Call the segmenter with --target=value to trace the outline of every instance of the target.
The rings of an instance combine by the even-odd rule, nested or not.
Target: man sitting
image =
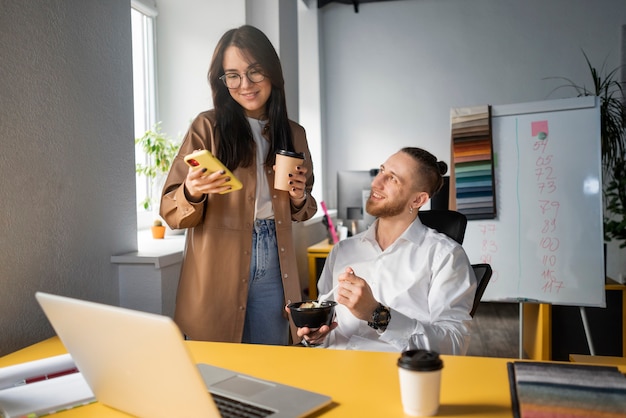
[[[337,243],[328,256],[318,284],[319,295],[326,294],[339,282],[339,286],[333,295],[336,302],[336,322],[318,329],[300,328],[298,334],[305,344],[319,344],[328,348],[376,351],[400,351],[417,348],[433,350],[443,354],[466,354],[470,337],[471,308],[476,287],[476,279],[467,256],[462,247],[449,237],[423,225],[418,216],[419,209],[442,187],[447,165],[428,152],[418,148],[404,148],[388,158],[371,184],[371,193],[366,204],[366,211],[378,220],[366,231]]]

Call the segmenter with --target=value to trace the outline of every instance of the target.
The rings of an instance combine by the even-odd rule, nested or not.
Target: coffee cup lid
[[[278,154],[286,156],[291,157],[302,159],[304,159],[304,153],[300,152],[296,152],[285,150],[278,150],[277,153]]]
[[[431,371],[438,370],[443,368],[443,362],[437,352],[420,349],[404,351],[398,360],[397,365],[405,369],[420,371]]]

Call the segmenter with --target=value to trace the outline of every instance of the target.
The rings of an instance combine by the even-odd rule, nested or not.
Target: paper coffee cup
[[[411,416],[431,416],[436,414],[438,410],[440,401],[441,373],[443,366],[443,362],[439,357],[437,352],[425,350],[410,350],[402,353],[398,361],[401,396],[404,413]]]
[[[280,190],[289,191],[292,187],[289,183],[290,179],[289,174],[297,172],[296,167],[302,165],[304,161],[304,154],[300,153],[283,150],[279,150],[276,155],[276,159],[275,163],[276,167],[275,173],[274,188]]]

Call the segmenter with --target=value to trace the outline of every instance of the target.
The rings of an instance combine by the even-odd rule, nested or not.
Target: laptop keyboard
[[[225,397],[217,394],[211,393],[212,397],[218,408],[220,413],[223,418],[259,418],[266,417],[273,413],[273,411]]]

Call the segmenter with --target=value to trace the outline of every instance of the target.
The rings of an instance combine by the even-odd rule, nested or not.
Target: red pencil
[[[24,379],[24,381],[19,383],[26,384],[37,382],[50,379],[70,374],[77,373],[78,369],[76,367],[72,368],[48,374],[42,375],[37,376]]]

